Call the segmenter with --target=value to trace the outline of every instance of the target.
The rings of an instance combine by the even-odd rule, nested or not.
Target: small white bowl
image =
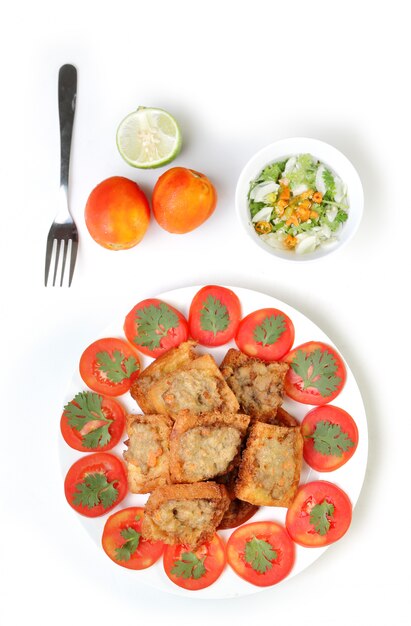
[[[363,189],[358,173],[347,157],[334,147],[319,140],[308,138],[291,138],[275,142],[263,148],[250,159],[243,169],[237,182],[235,201],[238,216],[247,233],[254,242],[266,251],[279,258],[294,261],[305,261],[318,259],[326,256],[345,245],[353,236],[359,227],[363,211],[364,200]],[[322,162],[338,175],[347,186],[348,191],[349,209],[348,219],[343,225],[338,234],[338,240],[332,244],[318,247],[315,251],[305,254],[297,254],[293,251],[288,251],[274,248],[262,240],[253,227],[248,206],[248,194],[250,184],[266,166],[273,162],[283,160],[291,156],[308,153]]]

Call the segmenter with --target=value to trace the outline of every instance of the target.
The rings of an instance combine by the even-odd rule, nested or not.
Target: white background
[[[195,2],[47,2],[40,0],[3,9],[0,45],[2,95],[0,123],[1,231],[0,261],[2,302],[1,351],[2,413],[1,417],[0,618],[8,626],[34,622],[69,624],[157,623],[184,624],[271,622],[286,624],[409,624],[410,549],[409,417],[409,293],[410,174],[409,25],[404,2],[299,1]],[[144,298],[175,287],[216,282],[247,287],[273,294],[308,315],[341,348],[360,386],[368,415],[370,452],[367,475],[349,534],[306,571],[289,582],[257,594],[235,600],[204,602],[154,592],[137,584],[132,597],[119,587],[112,565],[89,538],[64,500],[58,454],[58,424],[65,390],[84,347],[118,314]],[[340,252],[312,265],[276,261],[251,243],[236,221],[233,203],[236,180],[245,162],[261,146],[287,136],[312,136],[333,144],[350,158],[360,173],[365,193],[365,215],[355,239]],[[152,222],[143,243],[128,252],[105,251],[91,240],[84,226],[84,206],[91,188],[110,175],[123,175],[137,181],[148,194],[161,171],[140,172],[123,163],[114,144],[118,121],[139,105],[160,106],[172,112],[181,124],[185,145],[175,164],[200,170],[213,180],[220,196],[216,213],[199,229],[185,236],[169,235]],[[58,68],[68,61],[78,66],[79,80],[71,174],[71,203],[81,242],[74,280],[71,289],[43,288],[45,239],[55,211],[59,176],[59,145],[56,89]]]

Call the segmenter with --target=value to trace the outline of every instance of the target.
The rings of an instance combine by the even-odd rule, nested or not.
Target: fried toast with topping
[[[164,376],[150,386],[146,394],[146,399],[153,408],[155,413],[175,414],[183,410],[187,410],[195,414],[210,412],[214,411],[232,413],[238,412],[239,404],[234,394],[225,381],[213,357],[209,354],[204,354]]]
[[[275,425],[291,427],[299,426],[299,423],[296,418],[295,418],[281,406],[279,406],[274,420],[273,422]]]
[[[238,474],[238,466],[227,473],[216,478],[216,482],[225,486],[230,500],[230,504],[223,517],[218,527],[220,530],[234,528],[246,522],[258,511],[259,507],[239,499],[235,495],[235,485]]]
[[[221,363],[220,370],[229,387],[234,393],[240,405],[240,411],[251,416],[252,422],[256,420],[270,422],[274,422],[277,411],[283,400],[284,394],[284,379],[289,368],[288,364],[280,362],[267,363],[257,358],[249,357],[235,349],[229,349]]]
[[[207,541],[211,540],[230,502],[225,487],[214,482],[200,482],[188,484],[169,485],[155,489],[150,496],[145,507],[145,513],[142,525],[142,534],[144,539],[155,541],[161,541],[167,544],[183,544],[193,551]]]
[[[170,474],[172,483],[193,483],[211,479],[228,471],[238,464],[242,442],[246,435],[250,419],[247,415],[235,413],[219,413],[215,412],[198,415],[183,411],[176,415],[170,439]]]
[[[156,413],[148,398],[147,394],[151,386],[160,379],[183,366],[188,364],[198,356],[194,350],[196,343],[192,341],[187,341],[182,343],[177,347],[171,349],[164,354],[153,361],[148,367],[144,369],[140,376],[132,383],[130,391],[131,395],[144,413]]]
[[[250,428],[247,444],[242,456],[238,477],[235,488],[235,493],[238,498],[259,506],[279,506],[288,507],[294,499],[299,483],[302,464],[303,450],[303,439],[299,427],[290,427],[278,426],[261,422],[255,422]]]
[[[279,406],[275,413],[263,416],[255,417],[250,419],[250,424],[256,422],[254,421],[259,421],[280,426],[292,427],[299,426],[299,421],[283,408],[283,406]]]
[[[173,421],[166,415],[146,415],[127,415],[126,420],[126,430],[128,437],[126,442],[127,450],[122,454],[126,463],[129,489],[133,493],[147,493],[160,486],[170,483],[169,460],[169,443]]]

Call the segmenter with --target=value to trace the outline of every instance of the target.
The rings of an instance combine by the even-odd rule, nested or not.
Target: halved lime
[[[118,148],[121,155],[127,163],[138,168],[155,168],[165,165],[173,160],[181,150],[181,132],[176,121],[167,111],[158,108],[140,107],[135,111],[128,115],[119,125],[116,138]]]

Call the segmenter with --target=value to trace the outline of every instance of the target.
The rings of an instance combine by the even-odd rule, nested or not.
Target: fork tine
[[[76,260],[77,253],[78,247],[78,241],[74,239],[71,239],[71,255],[70,262],[69,283],[69,287],[71,286]]]
[[[61,242],[60,240],[57,240],[56,253],[55,264],[54,269],[53,282],[53,286],[55,286],[57,271],[59,259],[60,252]]]
[[[48,278],[49,274],[50,266],[52,255],[54,243],[54,239],[51,235],[51,233],[49,233],[47,240],[46,254],[45,271],[45,286],[47,287]]]
[[[67,253],[69,241],[68,240],[64,240],[63,243],[64,248],[63,249],[63,257],[61,275],[60,286],[64,285],[63,284],[63,281],[65,268]]]

